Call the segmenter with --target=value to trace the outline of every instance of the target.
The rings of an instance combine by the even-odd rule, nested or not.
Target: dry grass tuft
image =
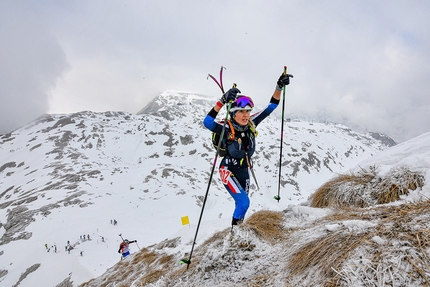
[[[260,211],[253,214],[251,216],[243,225],[249,228],[255,232],[258,236],[266,240],[271,243],[275,243],[278,241],[283,239],[285,235],[283,225],[283,212],[278,212],[270,211],[264,210],[266,211]]]
[[[134,264],[138,263],[139,262],[144,260],[145,256],[147,256],[146,254],[149,252],[148,249],[144,248],[142,249],[134,255],[132,262]]]
[[[114,270],[107,274],[108,275],[97,280],[91,280],[79,286],[95,286],[99,287],[116,286],[131,286],[132,282],[138,282],[141,286],[145,286],[159,280],[166,272],[166,268],[168,268],[175,265],[174,256],[165,254],[159,254],[147,248],[143,248],[133,256],[132,260],[126,259],[119,262]],[[121,285],[114,285],[119,284]]]
[[[160,250],[167,247],[168,248],[174,248],[178,246],[181,240],[181,238],[179,237],[175,237],[177,238],[167,239],[159,243],[155,246],[156,249],[160,249]]]
[[[125,282],[127,281],[135,275],[134,269],[130,267],[128,268],[123,269],[119,272],[116,272],[116,276],[117,275],[115,280],[118,280],[118,282]]]
[[[230,229],[225,229],[225,230],[217,232],[212,236],[205,241],[202,245],[203,246],[207,246],[216,242],[221,242],[221,239],[225,238],[230,231],[228,230]]]
[[[248,282],[246,286],[249,287],[255,287],[272,286],[273,284],[273,274],[265,274],[261,275],[258,275],[253,278]]]
[[[91,285],[94,280],[94,278],[92,279],[88,280],[90,281],[85,282],[78,286],[80,287],[84,287],[91,286]]]
[[[164,255],[158,259],[156,263],[157,265],[161,265],[163,268],[170,264],[174,262],[174,256],[172,255]]]
[[[361,190],[374,179],[375,176],[371,174],[363,174],[357,175],[351,174],[349,175],[340,175],[322,185],[315,193],[310,196],[311,206],[314,207],[339,207],[341,208],[353,206],[360,207],[367,207],[366,201],[365,201],[360,194]],[[349,190],[349,193],[344,192],[345,188]]]
[[[296,252],[293,255],[287,266],[294,277],[301,274],[305,274],[312,269],[317,269],[326,277],[332,277],[335,275],[332,268],[339,269],[348,256],[350,252],[360,245],[371,236],[369,233],[355,234],[346,233],[342,231],[339,232],[329,233],[325,237],[317,239],[306,244]]]
[[[356,233],[344,228],[315,239],[298,248],[292,255],[287,265],[289,272],[289,276],[294,277],[298,280],[309,280],[309,274],[314,274],[319,279],[318,286],[350,286],[356,284],[364,286],[366,282],[374,282],[374,286],[408,286],[409,282],[412,286],[430,286],[430,232],[428,223],[430,218],[430,200],[391,206],[376,206],[366,209],[357,209],[342,210],[325,218],[330,223],[337,222],[341,223],[348,220],[369,221],[377,224],[360,233]],[[324,224],[321,220],[318,224]]]
[[[377,175],[376,167],[369,167],[367,170],[363,169],[359,172],[355,174],[354,173],[342,175],[336,177],[322,185],[315,193],[310,196],[311,207],[327,207],[342,208],[357,207],[362,208],[371,206],[377,204],[385,204],[399,200],[401,195],[405,195],[409,194],[409,190],[414,190],[424,186],[424,176],[417,172],[413,172],[406,167],[394,168],[386,175],[382,178]]]
[[[135,273],[142,275],[136,280],[137,286],[146,286],[159,280],[163,277],[172,277],[172,272],[166,275],[166,270],[169,270],[170,267],[174,268],[177,263],[174,255],[160,254],[145,249],[144,252],[141,252],[139,261],[134,258],[133,262],[136,261],[138,268],[134,264]],[[143,270],[140,272],[136,272],[136,268]]]
[[[400,168],[392,171],[388,176],[384,178],[378,183],[377,187],[374,191],[373,197],[377,198],[377,204],[384,204],[396,201],[400,199],[400,195],[405,195],[409,194],[409,190],[415,190],[424,186],[424,177],[420,174],[416,172],[413,172],[406,168]]]
[[[139,278],[138,283],[139,281],[140,286],[146,286],[159,280],[166,272],[166,270],[160,269],[149,272],[145,275]]]
[[[159,256],[158,254],[152,251],[150,251],[147,249],[142,249],[136,254],[135,255],[133,259],[132,264],[141,263],[145,263],[148,265],[149,265],[156,260]]]

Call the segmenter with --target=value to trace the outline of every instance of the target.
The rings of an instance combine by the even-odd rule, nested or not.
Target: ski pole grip
[[[287,66],[284,66],[284,70],[283,74],[286,75],[287,73]]]
[[[233,83],[233,88],[236,88],[237,87],[236,83]]]

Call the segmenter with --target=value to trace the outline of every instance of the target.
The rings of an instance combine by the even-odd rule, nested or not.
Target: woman
[[[242,222],[248,209],[250,204],[250,200],[248,195],[250,182],[249,167],[251,158],[255,150],[255,127],[274,111],[278,105],[280,100],[281,92],[284,86],[289,84],[289,74],[282,74],[278,80],[276,88],[271,98],[268,106],[262,111],[251,116],[251,111],[255,105],[250,97],[239,95],[240,91],[236,88],[231,89],[221,97],[221,98],[206,116],[203,122],[204,126],[213,132],[220,135],[225,127],[224,139],[227,143],[227,154],[221,161],[219,170],[221,179],[225,187],[235,201],[235,209],[233,213],[232,225],[236,225]],[[232,133],[230,125],[226,124],[225,126],[221,123],[216,122],[216,118],[219,112],[224,105],[231,102],[230,111],[231,124],[234,129],[234,138],[232,138]]]

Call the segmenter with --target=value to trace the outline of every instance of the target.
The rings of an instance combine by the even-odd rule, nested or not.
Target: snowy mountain
[[[64,115],[45,115],[31,123],[0,138],[0,285],[5,286],[55,286],[66,279],[80,284],[102,274],[120,260],[117,251],[122,235],[130,239],[138,239],[138,248],[161,242],[177,232],[192,234],[199,215],[214,158],[214,151],[210,141],[210,132],[202,126],[202,120],[217,99],[201,95],[172,91],[166,91],[156,98],[136,115],[123,112],[94,113],[90,111]],[[254,166],[260,190],[253,184],[251,188],[251,206],[249,214],[262,210],[280,211],[304,201],[323,183],[337,173],[348,169],[394,144],[392,140],[382,135],[358,133],[343,125],[295,121],[285,122],[280,203],[272,198],[277,194],[281,119],[279,110],[258,127],[257,152],[254,158]],[[202,235],[220,231],[229,226],[233,209],[233,202],[223,188],[216,173],[212,182],[202,222]],[[183,228],[180,221],[182,216],[189,216],[191,225]],[[75,248],[69,254],[64,247],[69,243]]]
[[[349,189],[342,190],[345,196],[355,201],[364,195],[356,191],[367,189],[366,179],[371,171],[373,192],[386,197],[386,202],[363,208],[321,208],[311,207],[309,203],[291,205],[283,211],[262,210],[254,213],[242,224],[231,229],[222,227],[222,221],[206,222],[190,265],[179,265],[178,261],[184,257],[184,249],[189,251],[193,241],[193,231],[186,227],[160,243],[143,249],[110,268],[103,275],[84,283],[81,287],[107,286],[307,286],[426,286],[430,275],[430,235],[429,231],[430,213],[430,150],[428,146],[430,136],[430,132],[384,151],[354,167],[351,174],[338,177],[348,178]],[[70,284],[70,279],[65,279],[62,285]],[[320,187],[315,194],[321,192]],[[375,185],[382,184],[378,189]]]

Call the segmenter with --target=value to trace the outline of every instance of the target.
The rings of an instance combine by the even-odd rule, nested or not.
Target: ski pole
[[[185,258],[180,260],[180,264],[187,264],[187,270],[191,262],[191,260],[195,244],[196,244],[197,237],[200,225],[204,210],[208,195],[212,180],[214,172],[215,169],[219,151],[225,131],[229,112],[231,104],[230,102],[227,107],[227,112],[223,127],[218,144],[216,153],[214,161],[212,166],[210,175],[208,183],[201,210],[197,226],[195,235],[193,241],[192,247],[190,253],[189,258]]]
[[[121,238],[124,243],[124,240],[121,233],[119,235]]]
[[[250,163],[249,158],[248,160],[248,155],[246,152],[246,158],[248,167],[251,172],[252,175],[256,184],[257,188],[258,191],[259,189],[259,187],[256,176],[255,175],[253,167]]]
[[[279,170],[278,187],[278,194],[273,198],[279,202],[280,198],[281,173],[282,163],[283,138],[284,132],[284,119],[285,103],[285,99],[286,87],[284,84],[283,90],[282,109],[281,129],[281,133],[280,150]],[[288,77],[293,77],[293,75],[288,75],[287,72],[287,68],[288,67],[284,66],[284,72],[282,73]]]
[[[199,229],[201,222],[205,206],[210,188],[217,161],[220,148],[228,122],[229,113],[231,105],[230,101],[227,106],[227,111],[224,122],[223,126],[218,143],[216,153],[212,167],[209,179],[201,210],[193,241],[190,253],[188,258],[184,258],[180,260],[180,264],[187,264],[187,270],[191,264],[191,260],[198,234]],[[213,76],[209,75],[216,82],[220,88],[223,93],[224,91],[223,86],[220,84],[218,82]],[[220,76],[222,79],[222,73],[223,67],[221,67]],[[233,84],[233,88],[236,88],[236,84]]]

